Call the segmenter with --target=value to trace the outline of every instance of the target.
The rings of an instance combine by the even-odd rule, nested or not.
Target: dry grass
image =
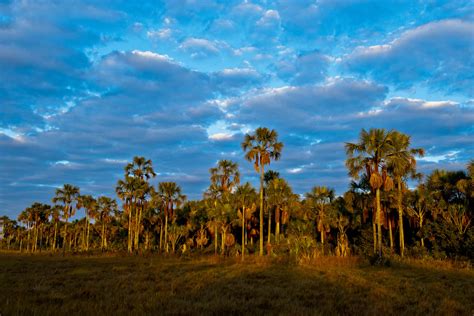
[[[292,264],[252,258],[243,263],[230,259],[224,260],[211,257],[203,257],[190,259],[164,258],[159,256],[137,257],[124,257],[118,256],[66,257],[46,255],[29,256],[11,253],[0,253],[0,315],[33,314],[207,314],[262,314],[315,315],[342,314],[367,315],[384,314],[388,315],[411,314],[417,315],[438,314],[459,314],[472,315],[474,311],[474,274],[472,270],[399,262],[388,268],[370,266],[355,259],[322,258],[312,264],[296,266]]]

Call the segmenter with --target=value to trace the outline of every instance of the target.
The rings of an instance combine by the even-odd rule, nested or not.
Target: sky
[[[15,216],[35,201],[50,203],[56,188],[68,183],[79,186],[83,194],[115,196],[115,184],[123,175],[123,168],[135,155],[152,159],[157,176],[152,182],[176,181],[190,199],[199,199],[209,184],[209,170],[222,158],[238,162],[244,182],[258,183],[252,164],[244,160],[240,144],[245,134],[260,126],[276,129],[284,146],[280,162],[272,162],[269,168],[278,171],[300,195],[318,184],[333,187],[339,195],[347,189],[349,180],[345,166],[344,142],[356,142],[361,129],[379,128],[396,129],[412,136],[412,146],[425,148],[426,156],[418,161],[418,169],[426,174],[437,168],[461,170],[474,155],[474,4],[470,0],[390,1],[296,0],[254,1],[181,0],[158,1],[0,1],[0,215]]]

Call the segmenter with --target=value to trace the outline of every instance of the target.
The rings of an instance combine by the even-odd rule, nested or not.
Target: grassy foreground
[[[210,257],[202,257],[193,259],[163,258],[159,256],[137,257],[103,256],[79,256],[23,255],[11,253],[0,253],[0,315],[33,314],[248,314],[286,314],[290,315],[313,314],[367,314],[371,315],[380,314],[459,314],[472,315],[474,311],[474,274],[472,270],[452,268],[447,265],[423,264],[419,262],[395,263],[390,267],[372,267],[356,259],[323,258],[310,265],[295,265],[283,262],[273,262],[251,258],[243,264],[233,259],[222,260]]]

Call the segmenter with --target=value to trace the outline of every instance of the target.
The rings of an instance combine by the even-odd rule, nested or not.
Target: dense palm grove
[[[346,165],[353,180],[344,195],[336,196],[333,189],[323,186],[316,186],[302,196],[295,194],[289,184],[275,171],[267,169],[271,162],[280,158],[283,148],[276,131],[258,127],[254,133],[246,135],[242,145],[243,153],[260,177],[260,184],[257,189],[248,183],[241,184],[238,164],[229,160],[221,160],[210,171],[210,185],[200,201],[187,201],[179,185],[173,182],[161,182],[155,187],[149,181],[156,176],[151,160],[137,156],[124,169],[124,176],[116,184],[116,197],[82,195],[79,188],[69,184],[57,189],[51,205],[36,203],[27,208],[14,220],[4,216],[0,219],[3,227],[2,248],[30,252],[49,251],[53,252],[126,251],[130,253],[156,252],[186,255],[193,253],[203,253],[245,257],[252,254],[279,256],[289,256],[299,261],[326,255],[346,256],[353,255],[365,255],[377,257],[392,255],[423,257],[474,259],[474,232],[472,221],[474,206],[474,160],[469,163],[466,170],[453,171],[435,170],[430,174],[423,176],[416,171],[416,158],[423,156],[423,150],[411,147],[409,136],[399,132],[380,129],[362,130],[357,143],[346,143]],[[415,189],[409,189],[406,182],[410,180],[419,183]]]

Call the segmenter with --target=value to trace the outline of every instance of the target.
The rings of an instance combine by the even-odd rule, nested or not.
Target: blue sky
[[[317,0],[243,1],[186,0],[152,1],[0,1],[0,215],[15,216],[34,201],[50,202],[56,187],[69,183],[79,186],[82,193],[114,195],[115,182],[123,175],[123,166],[137,154],[152,159],[158,175],[155,181],[177,181],[190,199],[199,198],[209,183],[208,169],[220,159],[232,159],[239,163],[245,181],[257,182],[251,163],[244,161],[240,144],[245,133],[261,126],[277,129],[285,146],[281,160],[269,166],[288,180],[297,193],[304,193],[315,185],[328,185],[343,193],[349,181],[344,164],[344,141],[355,141],[361,128],[394,128],[411,135],[413,145],[426,149],[426,157],[419,162],[419,169],[426,174],[435,168],[462,169],[474,155],[474,6],[471,1],[367,1]]]

